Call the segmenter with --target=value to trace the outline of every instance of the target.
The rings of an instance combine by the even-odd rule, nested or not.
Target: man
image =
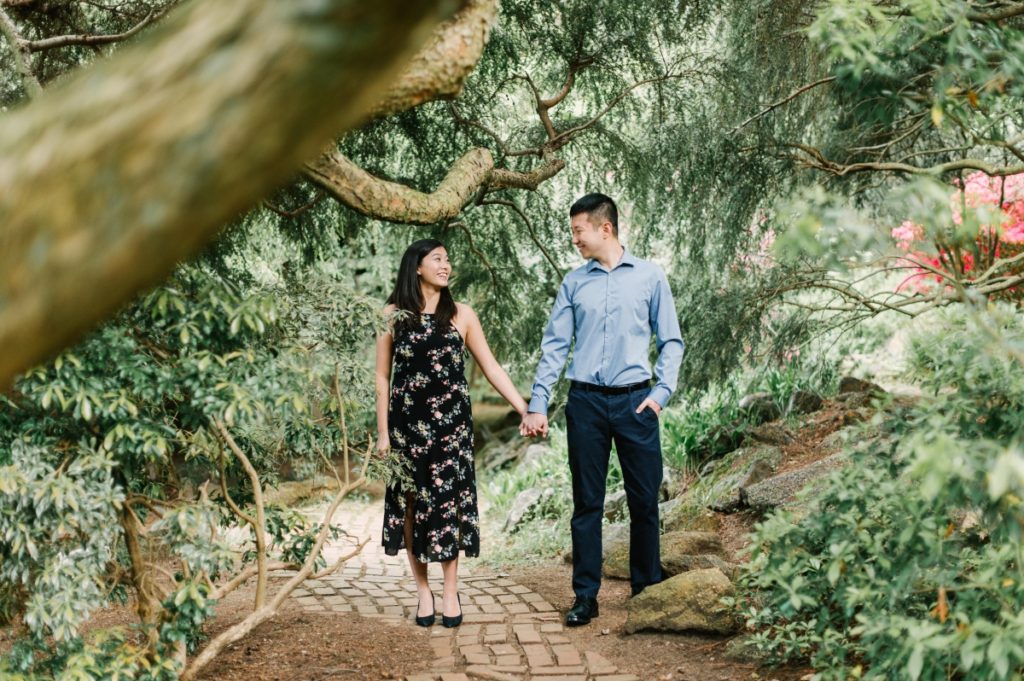
[[[567,275],[560,286],[544,335],[528,413],[523,418],[520,431],[527,436],[548,434],[547,408],[553,388],[575,339],[572,360],[565,376],[572,382],[565,410],[574,508],[572,522],[574,603],[566,617],[566,626],[586,625],[597,615],[602,564],[601,527],[610,447],[614,441],[623,473],[630,518],[630,570],[633,595],[662,580],[659,543],[658,496],[663,474],[658,417],[674,390],[684,349],[672,296],[665,274],[656,264],[632,256],[618,240],[618,211],[612,198],[594,192],[581,198],[570,207],[572,243],[588,262]],[[652,331],[655,335],[658,354],[654,387],[648,357]]]

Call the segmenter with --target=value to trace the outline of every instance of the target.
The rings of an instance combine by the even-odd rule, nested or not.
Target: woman
[[[427,580],[427,562],[441,562],[443,575],[442,622],[447,628],[460,625],[463,616],[457,589],[457,564],[460,549],[468,556],[479,556],[479,525],[473,456],[473,434],[470,399],[464,372],[464,348],[468,348],[490,383],[522,416],[528,406],[489,349],[478,318],[470,306],[455,302],[448,287],[451,265],[442,242],[426,238],[411,244],[402,257],[395,286],[385,312],[395,318],[391,332],[379,336],[376,347],[378,453],[393,448],[411,463],[416,493],[402,493],[394,486],[386,490],[383,547],[392,556],[405,546],[419,594],[416,624],[429,627],[435,622],[434,599]]]

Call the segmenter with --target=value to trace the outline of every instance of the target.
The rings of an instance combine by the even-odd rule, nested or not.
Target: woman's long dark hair
[[[402,258],[394,288],[386,303],[395,305],[398,310],[404,313],[395,321],[396,330],[402,328],[423,311],[424,301],[417,270],[424,258],[431,252],[440,247],[444,247],[443,243],[434,239],[423,239],[410,244]],[[441,329],[449,325],[457,310],[454,300],[448,287],[443,287],[434,317],[435,324]]]

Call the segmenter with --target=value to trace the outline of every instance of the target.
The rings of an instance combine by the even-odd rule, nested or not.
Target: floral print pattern
[[[431,314],[421,314],[418,319],[395,333],[393,348],[393,375],[389,406],[389,434],[392,447],[411,459],[416,492],[411,497],[413,505],[412,553],[420,563],[452,560],[461,549],[468,556],[479,556],[479,523],[473,452],[473,434],[470,397],[464,371],[464,341],[456,328],[438,329]],[[394,486],[386,490],[382,545],[388,555],[395,555],[405,547],[404,533],[408,499]]]

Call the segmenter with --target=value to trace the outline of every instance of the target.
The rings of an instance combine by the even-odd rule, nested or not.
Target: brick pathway
[[[415,626],[412,620],[419,602],[405,555],[387,556],[379,545],[382,511],[381,504],[368,505],[352,503],[339,510],[334,520],[357,538],[372,537],[361,554],[349,560],[337,574],[321,580],[311,580],[292,594],[297,603],[310,611],[348,613],[380,619],[382,625],[407,626],[411,635],[427,635],[433,658],[425,661],[423,672],[406,677],[407,681],[468,681],[473,678],[494,681],[640,681],[636,676],[619,672],[609,661],[594,652],[578,650],[564,633],[560,614],[538,594],[504,576],[474,576],[460,560],[460,588],[464,617],[462,626],[447,630],[438,623],[426,630]],[[429,574],[440,612],[441,575],[439,567],[431,564]],[[328,563],[350,550],[352,543],[340,542],[325,551]]]

